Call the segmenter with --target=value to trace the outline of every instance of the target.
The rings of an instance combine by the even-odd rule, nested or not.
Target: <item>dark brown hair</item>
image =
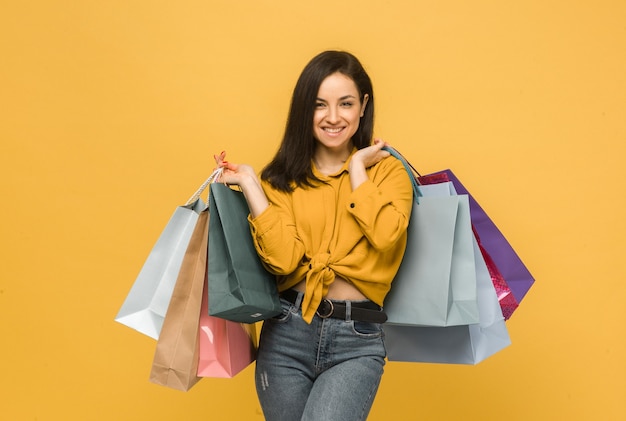
[[[313,133],[313,121],[317,97],[321,83],[329,76],[338,72],[352,79],[358,89],[361,105],[366,94],[369,98],[358,128],[352,139],[354,145],[358,150],[370,146],[373,133],[374,113],[374,98],[371,80],[358,59],[350,53],[341,51],[325,51],[316,56],[306,65],[299,78],[294,89],[284,135],[278,151],[273,159],[261,172],[261,178],[269,182],[274,188],[284,191],[292,191],[295,186],[313,186],[315,181],[319,181],[312,172],[311,162],[315,150],[316,140]]]

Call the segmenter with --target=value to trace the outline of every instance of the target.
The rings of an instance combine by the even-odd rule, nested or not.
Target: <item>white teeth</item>
[[[343,129],[339,128],[325,128],[324,130],[331,133],[337,133],[341,131]]]

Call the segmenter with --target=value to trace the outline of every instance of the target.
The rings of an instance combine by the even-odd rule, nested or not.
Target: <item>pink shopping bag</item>
[[[231,378],[244,369],[256,359],[257,337],[255,324],[247,324],[230,321],[209,315],[208,306],[208,287],[205,282],[205,291],[202,298],[202,303],[199,328],[199,356],[198,377]]]

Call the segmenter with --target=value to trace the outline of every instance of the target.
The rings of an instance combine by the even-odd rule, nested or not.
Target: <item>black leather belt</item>
[[[387,320],[387,316],[380,306],[370,301],[350,301],[350,319],[352,320],[373,323],[383,323]],[[334,318],[347,320],[347,308],[346,301],[336,301],[323,299],[315,313],[322,318]],[[280,296],[293,304],[297,302],[299,291],[290,289],[280,293]]]

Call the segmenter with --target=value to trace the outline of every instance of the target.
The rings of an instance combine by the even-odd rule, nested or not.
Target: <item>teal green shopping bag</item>
[[[253,243],[247,218],[249,209],[243,194],[222,184],[215,183],[210,186],[209,207],[210,216],[208,254],[208,294],[210,315],[237,322],[252,323],[275,316],[282,311],[277,290],[275,276],[269,273],[262,264]]]

